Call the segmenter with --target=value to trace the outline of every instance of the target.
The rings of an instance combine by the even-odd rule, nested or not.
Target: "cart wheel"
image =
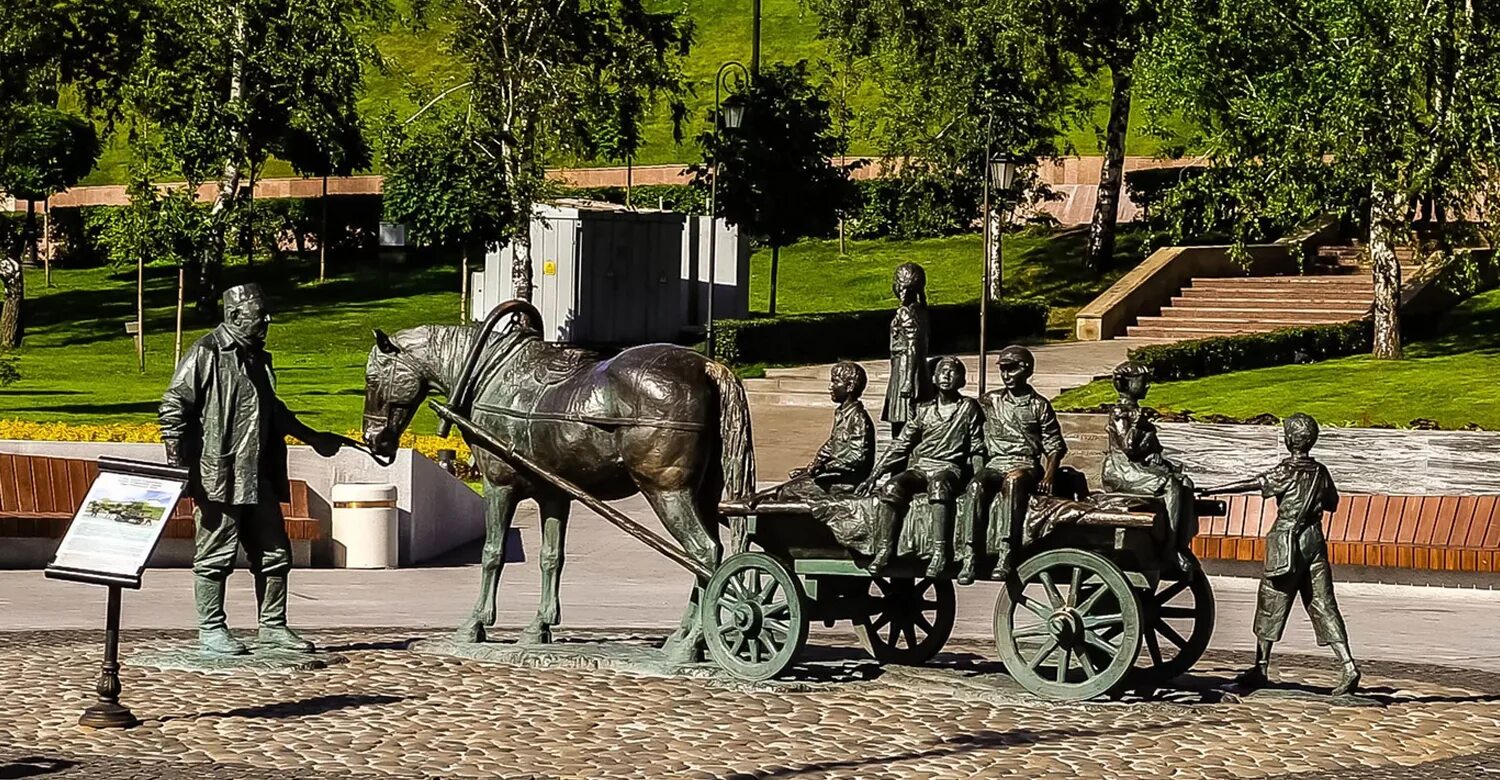
[[[789,666],[804,644],[808,628],[804,599],[799,582],[782,563],[765,553],[746,552],[732,556],[723,562],[710,580],[704,596],[704,633],[709,654],[718,665],[741,679],[756,681],[772,678]]]
[[[997,649],[1010,675],[1029,692],[1055,700],[1079,700],[1101,695],[1114,689],[1132,668],[1141,644],[1141,612],[1134,592],[1117,565],[1095,553],[1075,549],[1048,550],[1024,562],[1007,583],[997,601],[994,626]]]
[[[950,579],[876,578],[870,584],[871,614],[857,622],[855,629],[863,648],[875,659],[885,664],[906,665],[921,665],[932,659],[942,648],[953,630],[956,613],[955,589]]]
[[[1209,645],[1215,622],[1215,603],[1209,579],[1200,566],[1196,566],[1192,579],[1161,582],[1153,593],[1140,592],[1144,630],[1145,651],[1140,670],[1144,680],[1152,684],[1165,683],[1189,671],[1203,655]],[[1197,564],[1191,553],[1185,554]]]

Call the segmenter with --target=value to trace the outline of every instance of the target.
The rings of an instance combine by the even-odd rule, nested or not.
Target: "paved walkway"
[[[1338,591],[1356,653],[1364,657],[1406,662],[1446,664],[1500,672],[1500,592],[1342,582]],[[690,575],[587,511],[579,508],[569,529],[561,594],[564,628],[633,628],[663,631],[676,625],[692,583]],[[451,565],[399,570],[300,570],[293,572],[290,611],[295,625],[322,628],[386,626],[438,629],[456,626],[467,614],[478,592],[477,551],[471,548],[453,555]],[[102,626],[104,592],[99,587],[49,580],[37,571],[4,571],[0,573],[0,627],[6,630],[87,629]],[[125,592],[122,623],[128,628],[187,628],[194,625],[190,571],[178,569],[148,571],[143,590]],[[539,540],[534,510],[524,504],[517,521],[525,562],[507,564],[502,580],[499,625],[518,628],[531,621],[540,595],[540,574],[535,561]],[[1241,578],[1214,578],[1219,618],[1212,647],[1227,650],[1253,650],[1250,626],[1257,580]],[[956,636],[989,641],[997,586],[985,583],[960,589]],[[233,627],[253,627],[254,604],[249,575],[239,571],[232,577],[228,610]],[[1324,653],[1314,643],[1307,620],[1300,610],[1295,612],[1283,647],[1289,652]],[[660,527],[638,497],[619,504],[654,530]]]

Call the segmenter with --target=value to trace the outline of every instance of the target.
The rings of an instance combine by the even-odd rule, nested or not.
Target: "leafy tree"
[[[27,200],[26,239],[33,263],[37,257],[36,202],[77,183],[92,170],[99,155],[99,142],[93,126],[88,121],[44,104],[34,103],[0,112],[0,137],[6,141],[0,145],[0,190]],[[4,301],[0,308],[0,347],[11,348],[18,346],[23,336],[22,302],[24,298],[24,278],[19,255],[0,260],[0,281],[5,287]]]
[[[1017,0],[1008,6],[1019,28],[1059,51],[1056,56],[1072,59],[1082,79],[1070,85],[1073,90],[1089,87],[1087,76],[1108,72],[1110,82],[1109,117],[1101,135],[1104,156],[1085,258],[1087,266],[1101,273],[1112,265],[1127,136],[1130,117],[1137,59],[1148,52],[1160,24],[1162,0]]]
[[[849,169],[835,164],[832,159],[844,151],[847,139],[833,128],[829,103],[809,78],[806,60],[793,65],[776,64],[765,67],[743,93],[730,96],[725,105],[744,107],[743,121],[739,128],[721,127],[718,137],[709,131],[698,138],[706,160],[692,167],[695,185],[706,188],[712,183],[717,163],[721,165],[717,190],[717,211],[730,222],[772,248],[769,313],[776,313],[777,281],[780,248],[804,236],[829,235],[837,225],[839,217],[853,202],[857,192],[849,177]]]
[[[631,157],[640,144],[642,123],[650,108],[665,96],[672,106],[674,125],[679,127],[685,112],[682,99],[686,91],[680,64],[692,41],[692,25],[684,12],[649,12],[643,0],[421,0],[413,5],[419,15],[439,14],[451,28],[446,44],[464,68],[466,81],[434,89],[425,111],[457,96],[464,98],[462,110],[450,110],[424,128],[416,128],[394,142],[409,151],[388,162],[391,176],[421,185],[423,192],[408,186],[385,195],[391,214],[416,215],[426,198],[469,199],[443,216],[445,239],[469,246],[514,241],[519,245],[511,275],[518,297],[529,298],[532,285],[528,225],[533,206],[545,193],[544,167],[549,160],[567,157],[587,159]],[[495,177],[477,193],[447,192],[436,196],[425,189],[457,190],[471,185],[475,174],[442,164],[442,178],[404,168],[431,155],[446,161],[477,160],[481,177]],[[448,128],[447,136],[433,134],[431,127]],[[467,145],[468,151],[439,147]]]
[[[1075,57],[1034,32],[1018,6],[999,0],[808,0],[821,19],[821,32],[841,58],[865,58],[882,97],[875,109],[876,136],[884,154],[897,162],[898,175],[919,190],[933,180],[979,192],[987,146],[1027,162],[1063,152],[1063,129],[1091,121],[1089,98],[1078,87],[1083,77]],[[988,261],[997,280],[999,254],[993,251]],[[999,221],[991,219],[988,229],[998,238]],[[1021,183],[1021,189],[1036,188],[1035,178]]]
[[[133,67],[128,98],[142,121],[133,131],[137,144],[159,141],[176,174],[193,185],[216,181],[208,231],[193,261],[197,275],[196,305],[204,315],[215,310],[228,230],[244,201],[237,197],[241,179],[273,155],[286,159],[303,175],[343,174],[369,166],[370,153],[355,105],[363,85],[361,65],[377,56],[366,40],[390,15],[386,0],[151,0],[146,35]]]
[[[463,316],[468,317],[468,272],[471,264],[482,264],[486,245],[506,239],[516,224],[506,170],[502,162],[478,142],[466,115],[439,106],[410,124],[390,122],[383,161],[389,170],[383,182],[382,202],[387,218],[405,225],[410,239],[421,245],[458,248],[462,252],[461,277],[461,305]]]
[[[138,37],[137,2],[128,0],[112,3],[90,3],[85,0],[8,0],[0,5],[0,140],[0,190],[29,201],[24,243],[36,259],[35,202],[77,183],[92,170],[99,154],[99,139],[90,118],[108,120],[116,115],[119,74],[126,51]],[[15,347],[23,337],[24,276],[20,251],[7,253],[0,264],[0,281],[6,289],[0,310],[0,347]],[[74,112],[60,110],[66,89]]]
[[[1401,353],[1399,310],[1401,275],[1394,246],[1409,234],[1409,202],[1429,197],[1450,213],[1489,217],[1500,153],[1500,7],[1461,0],[1184,0],[1171,6],[1149,83],[1152,104],[1180,109],[1200,130],[1188,141],[1215,165],[1212,175],[1197,177],[1174,189],[1175,197],[1202,199],[1212,204],[1211,215],[1234,223],[1242,241],[1266,220],[1287,224],[1332,211],[1366,225],[1375,292],[1375,357],[1396,359]]]

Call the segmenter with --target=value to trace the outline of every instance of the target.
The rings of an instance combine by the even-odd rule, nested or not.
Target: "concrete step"
[[[1367,275],[1345,275],[1284,276],[1234,277],[1196,277],[1190,280],[1189,286],[1195,288],[1216,288],[1225,289],[1299,287],[1304,286],[1311,288],[1343,288],[1373,285],[1373,281]]]
[[[1314,316],[1305,315],[1295,318],[1284,318],[1264,317],[1256,315],[1200,317],[1182,317],[1162,316],[1138,318],[1137,326],[1145,328],[1164,327],[1176,327],[1206,329],[1214,329],[1224,326],[1247,326],[1258,327],[1264,325],[1272,328],[1332,324],[1351,321],[1359,318],[1340,315]]]
[[[1179,295],[1172,298],[1171,305],[1210,305],[1223,303],[1273,307],[1279,305],[1297,307],[1306,305],[1311,301],[1319,305],[1368,304],[1373,297],[1373,289],[1361,291],[1313,290],[1309,296],[1299,289],[1278,288],[1260,292],[1244,292],[1213,288],[1184,288]]]
[[[1172,310],[1214,312],[1213,311],[1246,309],[1252,310],[1320,313],[1326,311],[1358,311],[1369,308],[1370,298],[1351,297],[1347,300],[1329,301],[1323,299],[1307,300],[1291,296],[1280,298],[1246,298],[1238,296],[1198,297],[1177,296],[1172,299],[1169,306]]]
[[[1162,309],[1160,320],[1190,321],[1194,323],[1209,323],[1213,321],[1242,320],[1261,321],[1265,323],[1306,323],[1333,321],[1338,324],[1348,320],[1358,320],[1371,310],[1369,305],[1362,309],[1312,309],[1308,311],[1287,311],[1283,309],[1183,309],[1174,308]],[[1149,319],[1143,316],[1142,321]]]
[[[1208,329],[1187,327],[1153,327],[1131,326],[1127,327],[1127,336],[1132,339],[1177,341],[1253,333],[1264,333],[1288,326],[1284,323],[1275,323],[1256,326],[1237,326]]]

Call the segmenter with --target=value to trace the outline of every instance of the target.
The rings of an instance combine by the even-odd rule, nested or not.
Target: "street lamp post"
[[[715,77],[714,128],[714,167],[711,182],[708,209],[710,220],[710,227],[708,255],[708,293],[706,335],[706,354],[712,360],[715,356],[714,304],[716,296],[716,230],[718,221],[716,203],[717,184],[722,168],[722,148],[721,127],[729,129],[738,129],[742,122],[745,108],[742,104],[721,108],[722,94],[725,90],[725,78],[731,70],[738,69],[744,81],[749,82],[749,74],[744,65],[736,61],[729,61],[721,65]]]
[[[984,257],[983,287],[980,304],[979,365],[978,392],[982,398],[985,391],[987,371],[987,331],[989,302],[993,292],[1003,295],[1003,275],[1001,263],[1001,226],[995,223],[996,216],[992,213],[991,190],[995,188],[1002,192],[1008,192],[1013,181],[1015,166],[1014,160],[1007,155],[993,156],[987,132],[983,183]],[[991,250],[995,257],[995,276],[1000,278],[992,278]]]

